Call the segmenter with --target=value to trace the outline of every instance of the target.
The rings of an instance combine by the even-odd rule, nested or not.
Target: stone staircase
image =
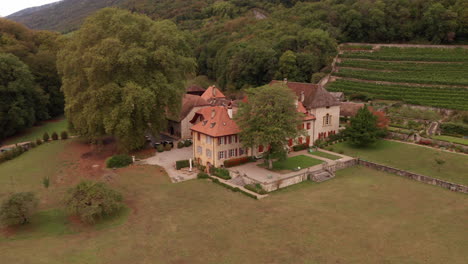
[[[432,122],[429,127],[427,131],[427,134],[430,136],[436,133],[438,129],[439,125],[439,123],[437,122]]]
[[[238,186],[242,186],[242,187],[246,185],[242,176],[238,176],[236,177],[235,177],[229,180],[230,183]]]
[[[314,172],[310,179],[311,180],[315,182],[322,182],[331,179],[335,177],[335,174],[330,171],[326,170],[320,170],[315,172]]]

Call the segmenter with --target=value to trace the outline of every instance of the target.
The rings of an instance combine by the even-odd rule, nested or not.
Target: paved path
[[[175,148],[170,151],[158,152],[152,157],[148,158],[139,162],[141,164],[158,165],[164,168],[170,177],[172,182],[179,182],[197,178],[196,168],[193,172],[189,172],[188,169],[176,170],[175,166],[175,162],[179,160],[187,160],[193,157],[192,147],[184,147],[186,148],[179,149]]]

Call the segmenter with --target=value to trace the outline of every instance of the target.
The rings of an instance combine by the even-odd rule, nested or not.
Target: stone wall
[[[463,152],[468,153],[468,146],[460,144],[443,141],[429,138],[419,137],[418,136],[417,141],[422,140],[429,141],[436,145],[448,148],[451,147],[457,147],[462,148]],[[400,140],[405,141],[409,138],[412,139],[413,137],[406,134],[394,132],[389,131],[387,137],[392,139],[396,139]]]
[[[358,160],[358,164],[366,167],[402,176],[421,182],[428,183],[426,184],[436,185],[450,190],[464,193],[468,193],[468,186],[461,185],[434,178],[427,176],[414,173],[398,169],[383,165],[367,161],[362,160]]]

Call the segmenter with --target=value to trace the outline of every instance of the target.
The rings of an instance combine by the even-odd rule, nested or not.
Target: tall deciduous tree
[[[62,77],[66,104],[65,112],[73,130],[79,134],[94,139],[107,135],[114,135],[123,151],[141,147],[144,143],[144,135],[149,129],[155,134],[161,131],[166,123],[166,113],[168,109],[174,111],[180,108],[181,97],[184,91],[185,75],[194,71],[195,65],[190,46],[190,36],[178,30],[175,24],[169,21],[156,22],[145,16],[114,8],[106,8],[87,19],[81,28],[67,39],[58,57],[58,67]]]
[[[302,133],[298,128],[301,123],[301,117],[296,108],[295,102],[297,99],[293,92],[286,87],[281,85],[268,85],[261,87],[247,90],[248,102],[240,105],[238,112],[235,118],[237,123],[242,129],[240,134],[240,138],[244,146],[252,148],[259,145],[267,146],[271,146],[270,154],[284,151],[284,146],[287,138],[295,138]],[[272,168],[271,155],[268,154],[269,168]]]
[[[10,136],[22,129],[32,126],[36,121],[44,118],[48,115],[46,107],[47,98],[44,94],[33,82],[34,77],[29,70],[28,66],[19,60],[15,55],[0,53],[0,139]]]
[[[364,108],[359,109],[355,117],[351,118],[349,125],[344,132],[350,143],[359,146],[366,146],[375,142],[382,136],[382,130],[378,126],[378,117],[371,112],[367,107],[362,107]]]
[[[276,79],[280,79],[287,78],[288,80],[295,81],[299,70],[297,66],[297,60],[296,55],[293,51],[289,50],[285,52],[284,52],[282,56],[280,57],[279,62],[279,68],[276,74]]]

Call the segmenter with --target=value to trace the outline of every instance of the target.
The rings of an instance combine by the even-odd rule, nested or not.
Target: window
[[[233,137],[232,136],[228,136],[229,145],[230,144],[231,144],[233,140]]]
[[[332,121],[331,117],[332,119],[331,115],[327,114],[323,117],[323,126],[327,126],[331,125],[331,119]]]
[[[212,153],[210,149],[206,149],[206,155],[209,159],[210,157],[211,159]]]
[[[225,143],[224,137],[219,137],[218,140],[218,145],[220,145],[224,144],[224,141]]]
[[[198,154],[202,154],[203,150],[202,152],[202,147],[200,146],[197,147],[197,152]]]
[[[258,148],[258,152],[261,152],[259,153],[263,152],[264,148],[263,145],[260,145]]]
[[[311,124],[309,121],[307,124],[307,130],[310,130],[311,126]]]
[[[197,132],[197,137],[199,142],[201,139],[201,133]]]
[[[206,142],[207,144],[211,144],[212,143],[212,139],[210,135],[209,137],[207,134],[206,138]]]
[[[229,152],[229,157],[233,157],[236,156],[235,153],[236,152],[235,149],[230,149]]]
[[[220,160],[225,158],[225,152],[223,151],[219,151],[218,154],[218,159]]]
[[[244,149],[243,148],[239,148],[239,156],[245,155],[244,154]]]

